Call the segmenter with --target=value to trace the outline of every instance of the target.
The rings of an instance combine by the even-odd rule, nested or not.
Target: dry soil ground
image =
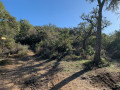
[[[62,61],[62,57],[61,57],[57,60],[45,60],[40,58],[36,56],[35,57],[33,52],[29,52],[29,55],[23,58],[9,58],[9,61],[13,63],[10,65],[0,66],[0,90],[120,90],[118,86],[120,86],[115,84],[119,84],[120,80],[118,71],[120,71],[117,67],[117,70],[115,67],[114,70],[117,72],[113,72],[113,68],[112,69],[103,68],[91,71],[85,70],[78,65],[80,63],[77,63]]]

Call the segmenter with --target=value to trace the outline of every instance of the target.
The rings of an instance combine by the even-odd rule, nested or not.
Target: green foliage
[[[18,55],[19,57],[23,57],[27,55],[28,55],[28,46],[25,45],[21,47],[23,48],[19,51],[18,50]]]
[[[118,58],[119,60],[120,56],[120,31],[115,31],[115,33],[114,34],[110,36],[110,40],[108,41],[111,41],[108,45],[106,50],[111,54],[109,55],[113,58],[117,58],[116,59]]]
[[[69,61],[67,62],[72,61],[80,61],[82,59],[81,56],[73,55],[75,54],[69,54],[71,55],[66,55],[68,56],[64,57],[64,61]]]
[[[110,65],[110,64],[105,58],[101,58],[102,63],[102,67],[106,67]]]
[[[53,26],[52,28],[50,27],[48,28],[50,29],[47,33],[46,31],[47,37],[47,38],[41,40],[40,42],[36,44],[36,52],[43,57],[50,58],[54,58],[59,57],[59,55],[63,53],[71,50],[72,48],[72,44],[71,46],[72,40],[70,38],[69,33],[69,29],[64,28],[61,30],[57,29],[59,30],[55,29],[58,31],[54,31]]]
[[[94,62],[90,60],[88,61],[84,63],[83,62],[83,67],[86,69],[92,69],[94,66]]]
[[[95,52],[93,47],[90,45],[88,45],[88,46],[85,51],[83,48],[78,49],[74,49],[73,51],[73,55],[74,54],[81,57],[81,58],[86,59],[92,59]]]
[[[70,39],[69,32],[69,31],[65,29],[65,30],[60,32],[58,40],[56,41],[56,45],[58,52],[63,52],[68,51],[72,49],[72,44],[71,46],[72,40]]]
[[[92,60],[90,60],[84,63],[83,66],[84,68],[88,69],[92,69],[97,68],[106,67],[110,66],[110,63],[106,60],[103,58],[101,58],[101,63],[98,64],[100,65],[96,65],[96,63]]]
[[[3,9],[4,11],[4,6],[2,2],[0,0],[0,11],[1,13]]]
[[[50,56],[54,53],[52,52],[55,52],[55,42],[51,40],[47,41],[46,40],[44,41],[39,42],[41,43],[36,44],[36,52],[44,58],[51,58],[53,56]]]
[[[102,46],[103,49],[107,49],[108,45],[109,45],[111,40],[110,41],[110,36],[107,35],[103,33],[102,36],[102,41],[101,39],[102,45]]]
[[[30,31],[33,31],[33,26],[27,20],[22,20],[22,19],[19,21],[19,30],[17,36],[16,36],[16,41],[22,43],[22,44],[28,44],[29,41],[31,41],[29,40],[30,39],[30,35],[31,33],[34,33]],[[31,32],[31,33],[30,32]]]
[[[112,52],[112,58],[115,59],[119,59],[120,57],[120,50],[114,50],[116,51]]]
[[[86,54],[91,56],[95,54],[95,52],[92,46],[90,45],[89,44],[86,50]]]
[[[0,38],[2,37],[6,37],[6,40],[2,41],[1,39],[0,42],[0,56],[2,52],[2,46],[4,46],[4,53],[5,55],[10,54],[16,54],[21,57],[25,55],[27,55],[29,46],[30,46],[30,49],[32,49],[36,51],[36,54],[40,55],[42,57],[46,58],[50,58],[54,59],[62,55],[66,52],[69,52],[69,55],[64,58],[65,61],[74,60],[72,61],[84,59],[90,60],[85,62],[85,66],[91,67],[95,64],[92,61],[95,53],[94,48],[95,50],[96,36],[93,34],[96,34],[97,21],[95,17],[95,13],[97,16],[97,12],[95,12],[99,9],[94,9],[90,14],[92,15],[84,15],[84,14],[80,17],[84,20],[86,20],[86,22],[82,22],[75,28],[61,28],[51,24],[46,25],[42,26],[34,26],[32,25],[26,20],[21,19],[20,21],[16,21],[16,18],[10,15],[8,11],[6,9],[5,11],[4,5],[3,5],[0,0]],[[113,35],[110,36],[105,34],[102,34],[102,48],[101,53],[102,57],[110,56],[113,58],[120,58],[120,31],[116,31]],[[102,26],[104,29],[104,25],[107,25],[107,27],[109,23],[107,20],[103,20],[102,22]],[[106,64],[105,60],[103,59],[102,58],[102,62]],[[91,2],[96,1],[94,0],[90,0]],[[84,46],[85,44],[85,48]]]
[[[105,2],[106,6],[106,10],[113,10],[113,11],[119,8],[118,5],[119,7],[119,0],[104,0],[100,1],[102,0],[98,0],[97,1],[99,4],[99,2],[101,3]],[[95,0],[85,0],[88,1],[93,2],[97,0]]]
[[[78,49],[81,48],[82,44],[81,37],[77,37],[79,38],[73,40],[72,45],[74,49]],[[74,37],[75,39],[75,36]]]
[[[2,46],[4,48],[3,52],[4,50],[4,54],[10,53],[11,50],[15,48],[15,38],[17,34],[19,29],[19,25],[17,21],[16,22],[16,18],[10,15],[8,11],[5,10],[4,6],[1,2],[0,0],[0,38],[3,37],[7,38],[5,39],[7,40],[0,40],[0,48],[2,51]]]

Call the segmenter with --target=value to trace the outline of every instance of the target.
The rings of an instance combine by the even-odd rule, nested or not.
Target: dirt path
[[[90,85],[90,84],[86,79],[82,78],[81,79],[82,75],[87,71],[82,70],[79,72],[74,73],[76,74],[69,75],[61,71],[61,68],[59,66],[61,59],[62,61],[62,56],[60,59],[56,60],[44,60],[39,58],[39,57],[36,56],[35,57],[33,52],[29,52],[29,55],[27,57],[20,59],[12,59],[11,57],[10,61],[11,59],[14,63],[13,65],[1,66],[0,67],[0,90],[104,90],[102,89],[94,88],[94,87]]]

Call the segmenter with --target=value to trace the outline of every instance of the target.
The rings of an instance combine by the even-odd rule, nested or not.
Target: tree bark
[[[101,4],[100,0],[98,0],[99,7],[98,14],[99,15],[97,19],[98,24],[97,28],[96,37],[96,47],[94,59],[95,65],[97,66],[101,63],[101,59],[100,55],[101,51],[101,31],[102,27],[101,29],[102,23],[102,11],[104,3],[102,2]]]

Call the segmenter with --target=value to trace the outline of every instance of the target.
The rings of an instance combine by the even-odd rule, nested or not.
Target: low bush
[[[45,40],[40,42],[37,44],[36,45],[36,53],[42,57],[45,58],[51,58],[55,59],[56,58],[60,56],[58,55],[61,55],[65,52],[67,52],[71,50],[72,48],[72,47],[69,40],[66,40],[66,41],[58,39],[53,41],[52,39],[48,39],[50,40]]]
[[[28,53],[28,46],[26,45],[22,45],[22,49],[20,46],[21,49],[19,50],[17,55],[20,57],[23,57],[27,55]]]
[[[19,57],[27,55],[28,51],[28,46],[26,45],[22,45],[18,43],[14,43],[12,47],[13,48],[10,48],[4,47],[4,53],[3,51],[4,56],[7,56],[15,54],[18,56],[21,56]],[[0,47],[0,55],[2,55],[2,49]]]
[[[94,61],[90,60],[88,61],[84,63],[83,62],[83,67],[86,69],[93,69],[95,65],[94,66]]]
[[[86,54],[91,56],[95,54],[95,52],[92,46],[90,45],[89,44],[86,50]]]
[[[105,58],[101,58],[102,64],[101,68],[102,67],[106,67],[110,65],[109,60],[108,62]]]
[[[94,59],[94,55],[87,55],[86,58],[88,60],[93,60]]]
[[[69,54],[71,55],[66,55],[68,56],[64,57],[64,61],[74,61],[81,60],[81,57],[73,54]]]
[[[110,64],[106,59],[102,58],[101,59],[101,63],[98,64],[100,65],[96,65],[96,64],[94,60],[90,60],[84,63],[83,66],[84,68],[89,69],[97,68],[106,67],[110,66]]]
[[[117,50],[112,53],[112,57],[113,59],[117,59],[120,58],[120,51],[118,50]]]
[[[42,41],[37,44],[36,45],[36,53],[42,57],[43,58],[52,58],[53,53],[55,55],[54,53],[56,52],[55,49],[55,43],[53,41],[49,40],[50,41]]]

